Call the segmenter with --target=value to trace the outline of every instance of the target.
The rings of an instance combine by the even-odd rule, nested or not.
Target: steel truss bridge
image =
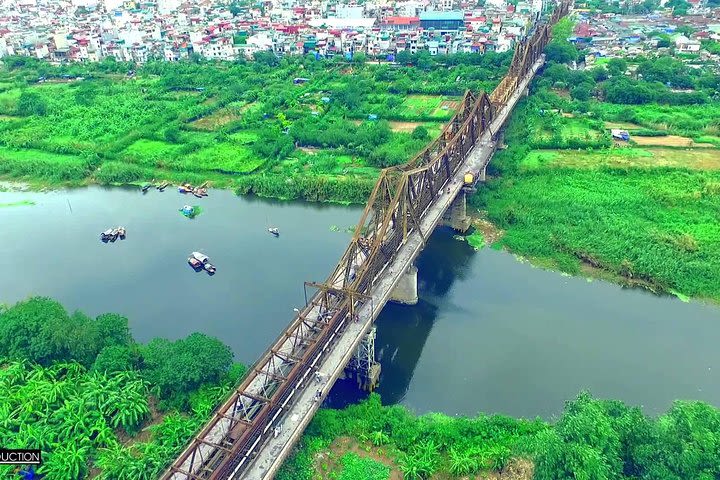
[[[549,40],[552,26],[569,11],[571,0],[561,0],[547,22],[534,25],[530,36],[517,44],[509,71],[491,94],[466,92],[459,109],[440,136],[406,164],[382,170],[350,243],[334,270],[324,283],[305,283],[316,292],[248,373],[241,383],[162,476],[162,480],[220,480],[231,479],[267,480],[272,478],[299,438],[332,385],[351,361],[363,363],[355,354],[380,311],[425,244],[426,240],[462,188],[464,173],[483,171],[496,149],[498,133],[544,61],[543,51]]]

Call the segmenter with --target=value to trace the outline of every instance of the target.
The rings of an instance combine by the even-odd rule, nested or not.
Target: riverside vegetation
[[[106,313],[94,319],[79,312],[69,314],[59,303],[37,296],[0,311],[0,385],[6,394],[0,397],[0,440],[6,448],[41,448],[44,462],[37,472],[55,480],[94,478],[118,480],[154,479],[169,464],[244,374],[245,367],[232,361],[232,352],[218,340],[196,333],[175,342],[157,338],[143,345],[132,340],[125,317]],[[307,429],[297,450],[278,473],[278,480],[332,479],[353,480],[472,478],[505,478],[546,480],[580,478],[596,480],[622,478],[663,480],[712,479],[720,475],[720,410],[700,402],[676,401],[667,413],[655,419],[643,415],[640,409],[615,401],[595,399],[585,392],[566,404],[565,412],[556,423],[483,414],[470,418],[432,414],[416,417],[403,406],[382,406],[377,395],[343,410],[321,409]],[[18,467],[1,466],[0,474],[12,475]]]
[[[548,52],[550,63],[535,82],[529,99],[517,107],[505,133],[506,150],[498,152],[488,171],[493,177],[471,202],[506,233],[497,244],[551,268],[570,273],[608,274],[626,283],[642,285],[656,291],[718,301],[720,296],[720,228],[716,219],[720,206],[720,85],[720,76],[708,67],[691,68],[675,58],[614,60],[585,71],[570,70],[566,63],[578,58],[574,45],[555,39]],[[613,142],[609,130],[616,127],[629,129],[631,142]],[[643,78],[637,80],[625,74],[633,63]],[[690,92],[673,92],[666,84],[673,88],[686,88]]]
[[[54,480],[76,480],[90,477],[111,480],[154,480],[179,452],[244,374],[245,366],[232,362],[232,351],[218,340],[198,333],[173,342],[157,338],[144,345],[136,343],[130,335],[127,318],[114,314],[103,314],[94,319],[79,312],[69,314],[60,304],[47,298],[35,297],[0,311],[0,409],[0,443],[5,448],[36,448],[42,450],[43,463],[36,472]],[[18,467],[3,465],[0,469],[0,476],[10,477]]]
[[[281,59],[261,51],[253,62],[211,63],[196,58],[185,63],[153,62],[140,66],[108,60],[95,64],[53,65],[22,57],[5,57],[0,72],[0,175],[42,185],[81,184],[91,182],[111,184],[156,180],[199,183],[209,180],[213,185],[271,197],[364,203],[372,188],[379,168],[405,162],[441,131],[442,123],[451,118],[465,89],[491,90],[506,71],[512,52],[484,56],[460,54],[437,60],[427,53],[399,56],[402,63],[375,65],[356,54],[354,61],[317,60],[313,57]]]
[[[593,399],[589,393],[583,392],[565,406],[564,412],[557,422],[550,424],[539,419],[531,420],[515,419],[499,415],[479,415],[474,418],[451,417],[441,414],[429,414],[417,417],[401,406],[382,406],[376,393],[362,403],[343,410],[320,410],[308,427],[297,451],[286,463],[277,476],[278,480],[355,480],[481,478],[501,478],[521,480],[548,480],[579,479],[598,480],[621,479],[676,480],[717,478],[720,472],[720,410],[701,402],[676,401],[668,412],[656,418],[645,417],[639,407],[631,407],[619,401]]]

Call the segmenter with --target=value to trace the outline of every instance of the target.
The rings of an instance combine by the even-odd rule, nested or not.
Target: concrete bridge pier
[[[417,276],[418,268],[411,263],[406,272],[401,275],[399,280],[391,294],[390,301],[406,305],[414,305],[418,303]]]
[[[446,211],[441,221],[442,225],[448,226],[459,232],[463,233],[467,231],[471,224],[471,219],[467,214],[467,203],[466,201],[467,195],[464,189],[461,189],[451,205]],[[480,179],[485,182],[485,170],[484,167],[480,174]]]

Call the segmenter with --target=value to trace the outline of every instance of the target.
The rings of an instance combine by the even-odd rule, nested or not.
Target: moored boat
[[[187,260],[191,267],[197,270],[203,268],[203,263],[192,256],[190,256]]]
[[[203,265],[203,268],[210,274],[214,274],[216,271],[216,267],[210,263],[208,262]]]
[[[112,237],[113,231],[112,229],[108,229],[100,234],[100,237],[103,242],[107,242]]]
[[[279,229],[275,227],[272,227],[268,228],[269,233],[270,233],[275,236],[279,236]]]
[[[117,230],[119,238],[121,239],[125,239],[126,235],[126,229],[123,227],[119,227],[115,230]]]

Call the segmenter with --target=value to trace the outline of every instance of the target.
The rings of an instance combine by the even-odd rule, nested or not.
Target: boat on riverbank
[[[179,194],[180,193],[186,194],[189,193],[199,198],[203,197],[208,196],[206,185],[207,185],[207,181],[201,185],[197,187],[195,187],[188,183],[183,184],[178,187]]]

